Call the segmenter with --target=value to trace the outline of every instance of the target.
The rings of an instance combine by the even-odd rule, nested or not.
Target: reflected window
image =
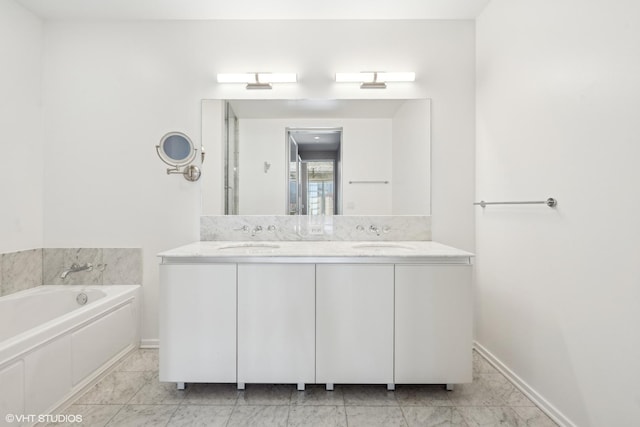
[[[335,165],[333,161],[309,161],[304,163],[306,174],[306,185],[307,215],[334,215],[335,197],[334,193],[335,185]]]

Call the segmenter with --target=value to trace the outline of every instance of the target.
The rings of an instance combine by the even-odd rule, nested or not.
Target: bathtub
[[[47,285],[30,289],[0,298],[0,425],[5,425],[7,414],[37,415],[50,413],[94,380],[110,366],[139,344],[140,303],[140,285],[85,286],[81,285]],[[12,426],[21,424],[13,421]]]

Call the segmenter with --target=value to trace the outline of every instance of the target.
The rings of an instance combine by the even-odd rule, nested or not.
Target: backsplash
[[[110,285],[119,284],[142,284],[142,250],[137,248],[56,248],[50,249],[43,249],[43,283],[48,285],[75,284]],[[82,271],[69,274],[64,280],[59,276],[74,263],[81,265],[91,263],[94,267],[92,271]]]
[[[416,241],[431,240],[431,216],[319,216],[271,215],[259,216],[231,215],[229,216],[201,216],[200,241],[276,240],[285,241],[329,241],[333,240],[346,241]]]
[[[79,284],[94,285],[127,284],[142,284],[142,250],[138,248],[41,248],[29,250],[0,254],[0,295],[6,295],[41,285]],[[60,277],[62,272],[67,269],[74,263],[81,265],[88,262],[94,266],[93,271],[81,271],[69,274],[64,280]]]
[[[43,249],[33,249],[8,253],[0,254],[0,295],[7,295],[43,284]]]

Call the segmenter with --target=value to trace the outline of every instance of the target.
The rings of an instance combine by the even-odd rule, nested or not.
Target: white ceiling
[[[56,20],[60,19],[85,20],[189,20],[276,19],[294,19],[298,20],[331,19],[475,19],[490,0],[301,0],[15,0],[42,18]]]

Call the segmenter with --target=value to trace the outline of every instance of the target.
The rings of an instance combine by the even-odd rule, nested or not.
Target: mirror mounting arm
[[[198,166],[191,164],[197,155],[198,149],[194,145],[187,135],[180,132],[170,132],[162,137],[160,144],[155,146],[157,154],[162,161],[172,167],[166,169],[167,175],[176,174],[182,174],[186,180],[193,182],[197,181],[201,175],[201,171]],[[205,155],[203,146],[200,150],[201,165],[203,163]],[[169,149],[166,148],[167,144],[169,144]]]

